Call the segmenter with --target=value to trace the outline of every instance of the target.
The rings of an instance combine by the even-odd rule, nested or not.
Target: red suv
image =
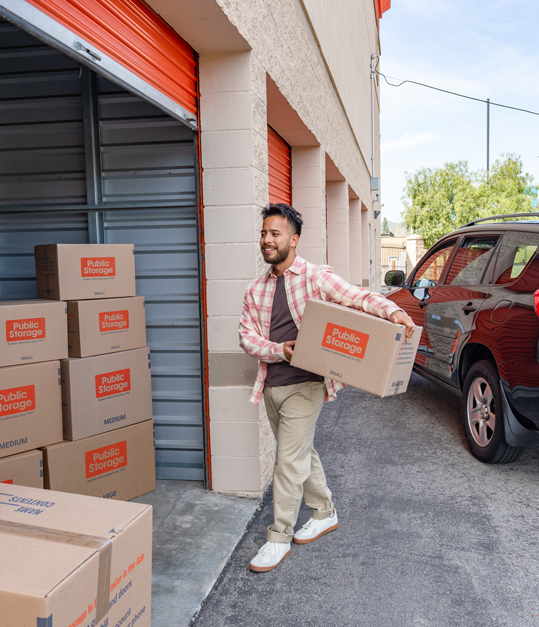
[[[486,463],[506,463],[518,460],[527,446],[539,446],[539,213],[492,217],[471,222],[438,241],[426,254],[406,279],[403,271],[391,271],[386,274],[386,285],[399,288],[386,293],[387,297],[403,308],[423,330],[414,368],[422,376],[462,395],[461,410],[464,430],[469,447],[474,456]],[[498,219],[536,218],[534,220],[494,222]]]

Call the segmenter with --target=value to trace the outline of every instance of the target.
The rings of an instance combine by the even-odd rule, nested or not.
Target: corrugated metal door
[[[156,459],[158,476],[162,478],[203,479],[200,294],[197,208],[195,182],[195,153],[192,131],[140,99],[118,88],[105,79],[99,79],[99,99],[103,202],[105,210],[103,218],[104,241],[108,243],[134,243],[137,289],[146,299],[147,331],[152,361],[152,380],[154,417],[156,422]],[[106,210],[108,203],[136,203],[143,198],[147,205],[144,209]]]
[[[152,105],[117,86],[8,23],[0,21],[0,299],[31,298],[36,296],[33,246],[38,243],[134,242],[137,292],[146,297],[148,341],[152,357],[152,383],[156,432],[157,471],[159,478],[204,479],[204,465],[199,243],[194,132]]]
[[[290,205],[292,204],[291,165],[291,149],[281,136],[276,133],[272,128],[268,126],[268,166],[269,188],[269,198],[271,203],[284,203]]]
[[[197,66],[195,53],[189,45],[144,3],[132,0],[122,2],[115,0],[28,0],[28,2],[85,40],[185,108],[196,116],[197,112]]]

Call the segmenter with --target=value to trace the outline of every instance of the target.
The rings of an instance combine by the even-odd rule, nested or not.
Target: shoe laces
[[[303,526],[303,529],[308,530],[309,530],[316,525],[319,521],[311,517]]]

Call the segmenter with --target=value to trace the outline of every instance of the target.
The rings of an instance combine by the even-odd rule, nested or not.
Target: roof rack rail
[[[535,217],[539,218],[539,212],[533,212],[529,213],[525,213],[505,214],[483,218],[480,218],[469,222],[459,227],[459,229],[466,228],[464,227],[472,226],[480,222],[492,221],[500,219],[520,217]]]

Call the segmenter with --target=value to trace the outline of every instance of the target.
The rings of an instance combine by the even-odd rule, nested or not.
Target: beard
[[[263,252],[264,261],[269,264],[276,265],[286,260],[289,254],[290,250],[290,244],[288,244],[281,248],[277,248],[269,254]]]

